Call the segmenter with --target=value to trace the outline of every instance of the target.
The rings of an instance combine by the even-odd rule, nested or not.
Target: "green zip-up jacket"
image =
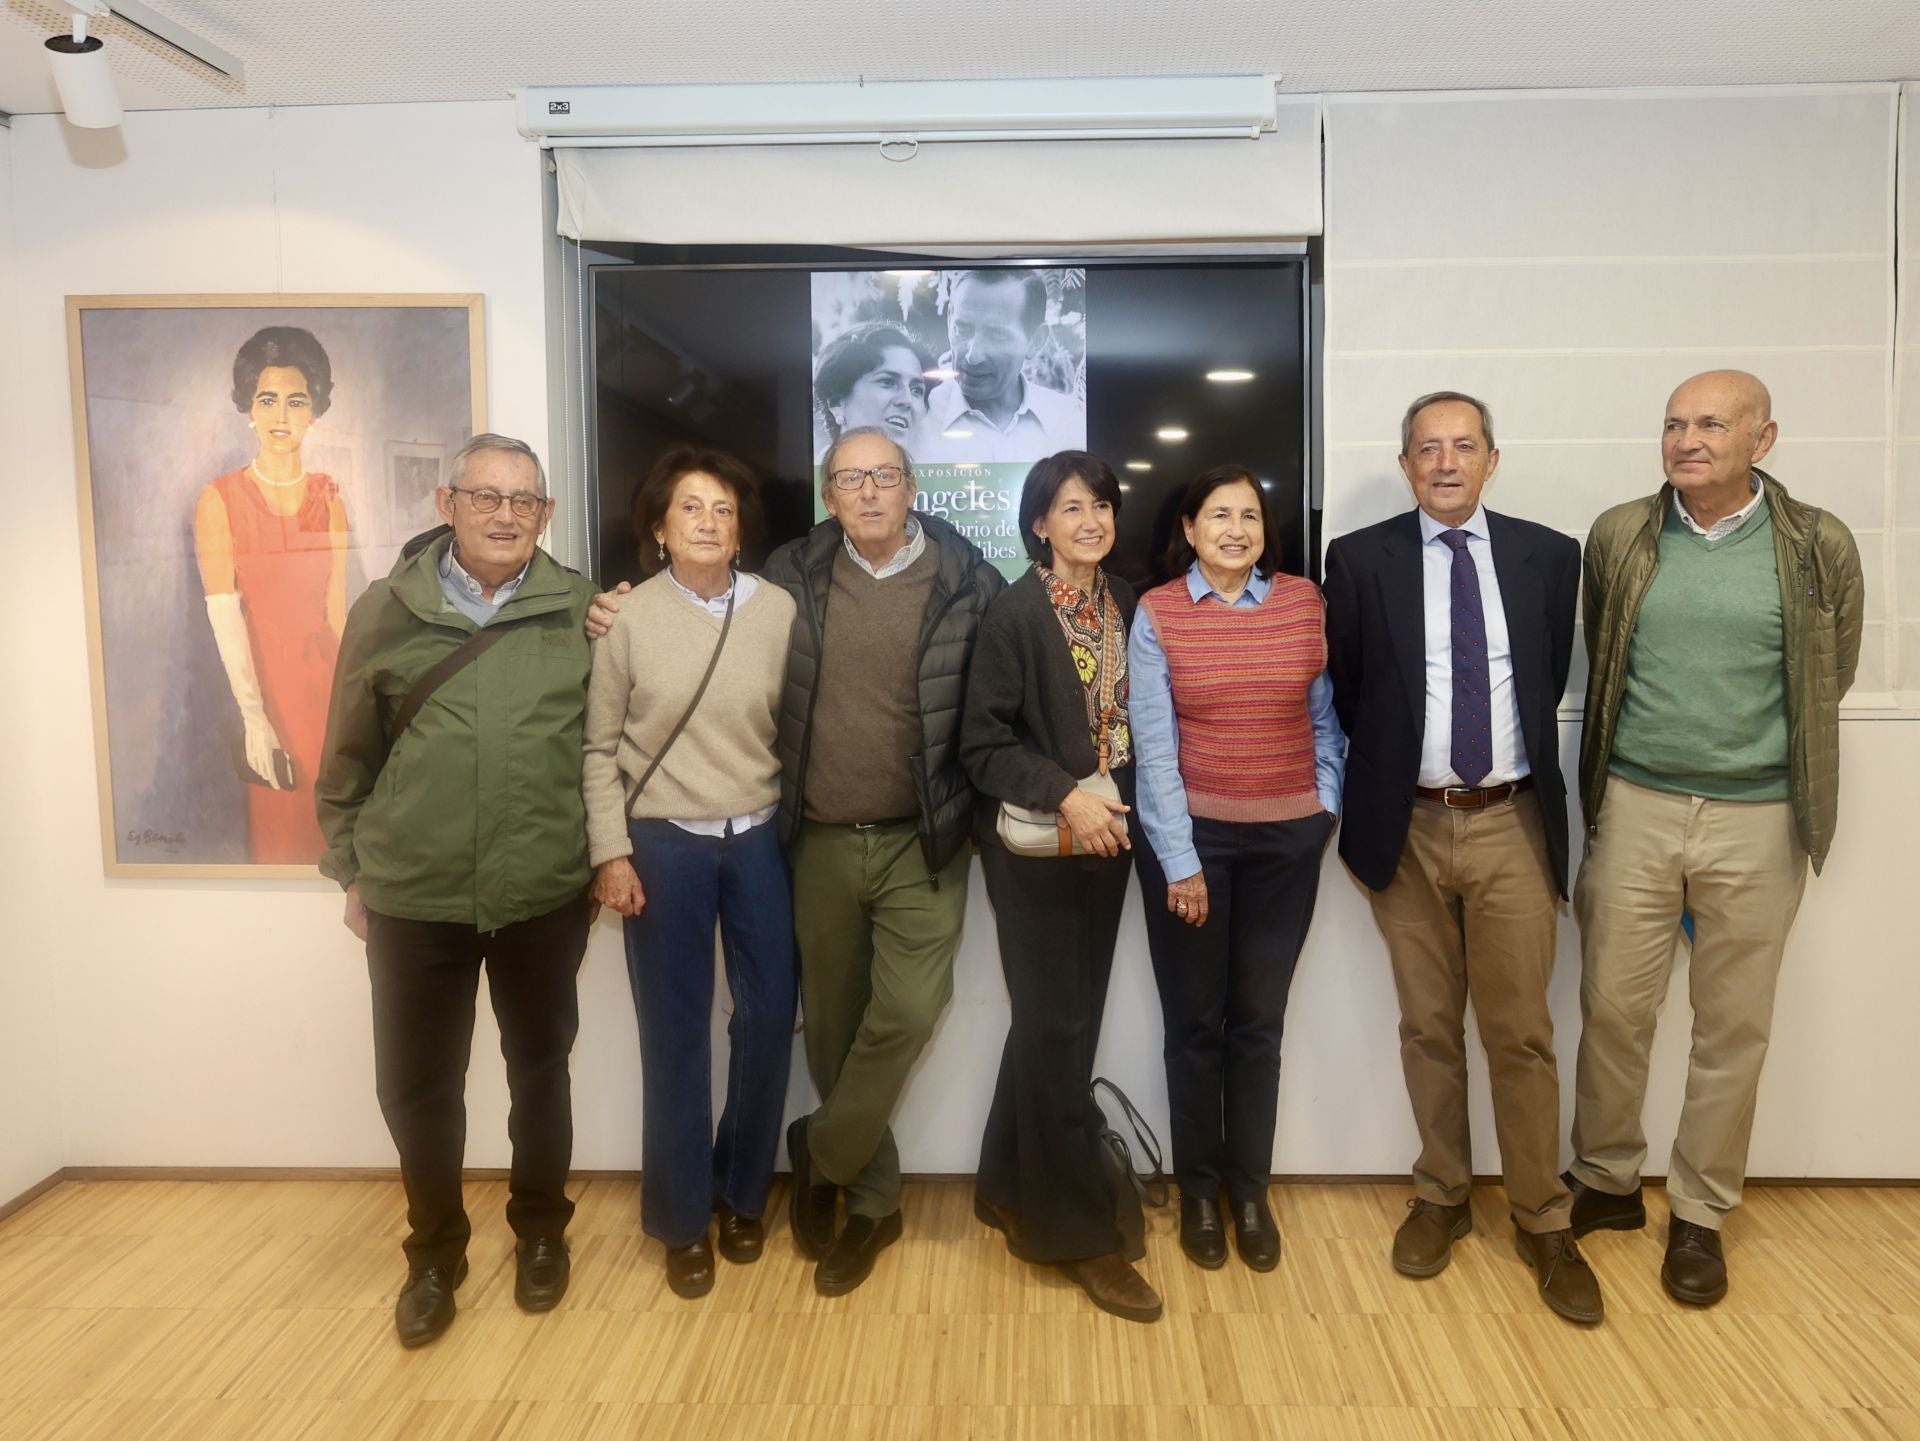
[[[1839,762],[1839,703],[1853,683],[1861,644],[1864,590],[1858,551],[1850,531],[1833,515],[1792,499],[1778,482],[1756,467],[1771,518],[1782,607],[1784,673],[1789,742],[1790,798],[1799,838],[1817,875],[1831,846],[1837,823]],[[1585,547],[1582,610],[1590,664],[1580,765],[1581,795],[1589,832],[1596,825],[1611,760],[1616,724],[1627,678],[1629,648],[1641,607],[1658,569],[1659,536],[1673,505],[1674,489],[1666,484],[1656,495],[1610,508],[1594,522]]]
[[[466,923],[486,932],[552,911],[580,894],[590,882],[581,780],[583,719],[592,657],[582,626],[594,587],[537,548],[525,580],[488,623],[513,631],[441,684],[389,750],[389,725],[418,677],[477,630],[444,596],[437,569],[452,537],[442,532],[405,549],[388,577],[371,584],[350,610],[337,662],[324,755],[316,787],[317,814],[329,846],[319,868],[343,886],[357,884],[365,906],[382,914],[418,920]]]

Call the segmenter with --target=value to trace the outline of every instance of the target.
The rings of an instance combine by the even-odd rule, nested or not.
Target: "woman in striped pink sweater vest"
[[[1334,827],[1346,750],[1325,671],[1324,605],[1317,585],[1280,572],[1277,532],[1259,484],[1243,467],[1208,470],[1187,489],[1168,566],[1179,578],[1143,595],[1129,642],[1139,813],[1147,844],[1136,848],[1152,959],[1163,1009],[1174,1171],[1182,1191],[1181,1240],[1190,1259],[1209,1269],[1224,1264],[1227,1249],[1219,1199],[1225,1190],[1239,1254],[1256,1271],[1277,1265],[1281,1239],[1265,1198],[1271,1171],[1283,1022],[1293,971],[1312,917],[1322,854]]]

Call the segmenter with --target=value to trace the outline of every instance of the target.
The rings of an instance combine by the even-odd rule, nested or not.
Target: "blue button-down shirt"
[[[486,597],[482,584],[467,572],[458,560],[455,545],[450,543],[440,563],[439,574],[443,595],[452,606],[480,626],[485,626],[518,589],[525,580],[530,569],[530,562],[515,576],[497,588],[491,600]]]
[[[1129,717],[1133,735],[1140,819],[1169,882],[1198,874],[1202,868],[1194,846],[1185,786],[1178,769],[1179,735],[1167,658],[1147,607],[1139,607],[1129,639]],[[1308,700],[1314,740],[1316,789],[1321,806],[1329,813],[1337,813],[1344,778],[1346,741],[1335,712],[1331,680],[1324,670],[1310,685]],[[1232,606],[1251,609],[1264,603],[1272,584],[1271,578],[1255,573]],[[1210,594],[1224,601],[1204,580],[1197,562],[1186,573],[1187,592],[1196,604]]]

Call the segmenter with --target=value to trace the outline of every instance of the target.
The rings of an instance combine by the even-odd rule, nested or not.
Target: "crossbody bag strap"
[[[630,817],[635,804],[667,754],[684,730],[698,706],[716,670],[733,617],[738,581],[737,575],[729,590],[727,604],[720,633],[704,673],[690,702],[636,784],[629,791],[626,798],[626,813]]]
[[[389,748],[403,734],[432,695],[449,679],[505,637],[507,626],[487,626],[478,630],[422,674],[404,697],[388,735]]]

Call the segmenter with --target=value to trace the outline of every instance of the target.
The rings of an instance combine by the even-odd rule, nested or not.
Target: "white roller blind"
[[[1893,287],[1894,85],[1735,91],[1351,97],[1328,100],[1324,386],[1325,534],[1332,539],[1411,504],[1396,462],[1400,413],[1415,395],[1444,388],[1472,392],[1491,404],[1503,458],[1486,503],[1581,537],[1600,510],[1660,486],[1659,423],[1669,391],[1689,375],[1720,366],[1752,370],[1772,388],[1781,439],[1766,465],[1796,496],[1833,511],[1858,537],[1869,586],[1864,649],[1851,709],[1884,706],[1893,687],[1888,553]],[[1585,658],[1578,646],[1571,698],[1579,697]]]
[[[1890,497],[1890,542],[1885,564],[1886,607],[1890,613],[1888,657],[1891,685],[1903,707],[1920,710],[1920,84],[1910,83],[1902,88],[1898,228],[1900,292],[1896,349],[1895,456]],[[1874,613],[1876,597],[1869,595],[1869,614]]]
[[[1320,106],[1317,96],[1279,101],[1276,132],[1253,139],[924,143],[909,161],[888,161],[873,144],[557,150],[560,233],[574,239],[678,244],[811,244],[907,249],[959,245],[1059,246],[1156,241],[1267,240],[1315,236],[1321,231]]]

